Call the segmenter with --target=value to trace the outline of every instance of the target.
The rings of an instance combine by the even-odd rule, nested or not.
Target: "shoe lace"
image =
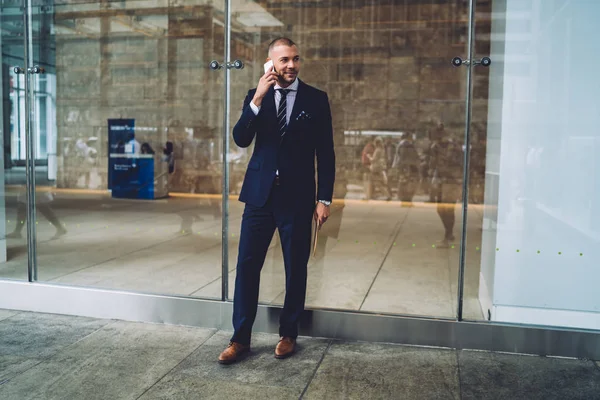
[[[231,341],[227,347],[227,348],[231,348],[232,347],[236,350],[243,347],[243,345],[242,344]]]

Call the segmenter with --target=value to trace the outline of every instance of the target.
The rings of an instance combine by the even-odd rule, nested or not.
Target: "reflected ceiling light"
[[[361,135],[368,136],[399,136],[403,134],[403,131],[386,131],[364,130],[354,130],[352,131],[344,131],[344,135],[355,136]]]

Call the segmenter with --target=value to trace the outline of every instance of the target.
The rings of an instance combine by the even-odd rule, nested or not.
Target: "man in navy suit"
[[[234,332],[229,345],[220,355],[219,363],[230,364],[249,351],[252,327],[256,316],[259,294],[260,273],[275,230],[278,229],[283,252],[286,276],[286,296],[280,318],[280,340],[275,350],[275,358],[286,358],[294,353],[298,331],[298,321],[304,309],[306,292],[307,268],[311,246],[311,232],[313,217],[320,226],[329,218],[335,175],[335,159],[331,113],[327,94],[299,80],[300,58],[297,47],[289,38],[279,38],[270,43],[267,61],[273,60],[273,67],[260,78],[257,88],[249,91],[244,102],[242,114],[233,131],[234,142],[241,147],[249,147],[254,140],[254,150],[248,165],[239,200],[245,203],[241,229],[235,288],[233,320]],[[317,185],[315,181],[315,155],[317,163]]]

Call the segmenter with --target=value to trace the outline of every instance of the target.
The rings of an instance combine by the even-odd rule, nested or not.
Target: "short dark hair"
[[[296,46],[296,43],[294,42],[290,39],[286,37],[279,37],[271,41],[268,47],[268,53],[277,45],[285,45],[289,47]]]

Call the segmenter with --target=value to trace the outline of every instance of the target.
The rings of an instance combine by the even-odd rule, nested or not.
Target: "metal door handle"
[[[32,74],[44,74],[45,72],[45,68],[41,67],[37,66],[32,67],[28,69],[28,72]]]
[[[46,72],[44,67],[35,66],[27,69],[27,72],[31,74],[42,74]],[[22,67],[17,66],[13,67],[14,74],[25,74],[25,70]]]
[[[481,65],[485,67],[489,67],[491,64],[491,59],[488,57],[484,57],[479,60],[475,60],[471,62],[471,60],[463,60],[459,57],[454,57],[451,62],[453,66],[458,67],[462,65]]]
[[[489,67],[491,64],[491,59],[488,57],[483,57],[478,61],[474,61],[473,64],[476,65],[481,65],[485,67]]]
[[[218,70],[223,68],[232,69],[232,68],[239,69],[243,69],[244,67],[244,63],[240,60],[236,60],[232,62],[228,62],[222,64],[215,60],[214,60],[209,63],[209,68],[212,70]]]

